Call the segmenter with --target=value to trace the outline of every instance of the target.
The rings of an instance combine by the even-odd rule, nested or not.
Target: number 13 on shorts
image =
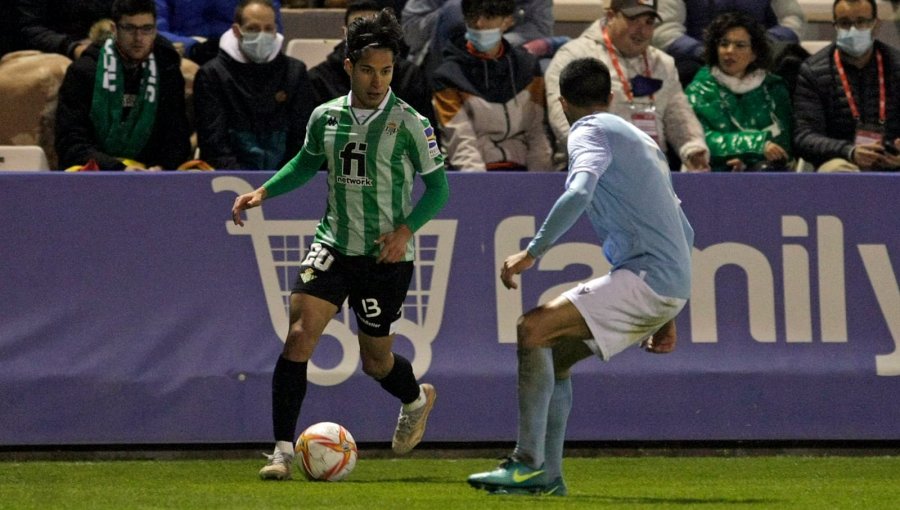
[[[379,306],[377,299],[371,298],[361,299],[361,303],[365,317],[368,318],[372,318],[377,317],[381,315],[381,309]]]

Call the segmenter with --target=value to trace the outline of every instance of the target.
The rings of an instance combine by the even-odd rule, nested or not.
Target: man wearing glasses
[[[684,93],[672,57],[649,45],[660,19],[656,7],[656,0],[611,0],[606,16],[595,22],[577,38],[567,43],[557,51],[545,73],[545,78],[550,125],[556,138],[558,151],[565,151],[569,125],[559,101],[559,79],[562,69],[574,59],[589,57],[599,58],[611,71],[613,99],[609,106],[609,112],[626,119],[651,137],[665,153],[677,155],[686,171],[709,171],[709,154],[703,129]]]
[[[156,34],[156,7],[153,0],[116,0],[112,7],[112,18],[115,25],[114,37],[92,44],[68,69],[59,93],[56,130],[56,146],[61,168],[86,165],[103,170],[149,170],[174,169],[187,160],[190,150],[188,122],[185,113],[184,80],[180,70],[180,56],[168,41]]]
[[[896,148],[900,145],[900,51],[874,38],[879,26],[876,0],[836,0],[833,6],[836,41],[812,56],[801,66],[794,98],[795,133],[794,143],[797,154],[813,164],[820,171],[900,170],[900,157]]]

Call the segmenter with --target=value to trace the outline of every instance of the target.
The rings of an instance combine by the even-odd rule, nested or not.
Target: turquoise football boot
[[[542,468],[536,469],[510,458],[503,462],[493,471],[478,473],[469,476],[467,481],[473,488],[485,490],[492,493],[503,494],[541,494],[548,483],[545,472]]]

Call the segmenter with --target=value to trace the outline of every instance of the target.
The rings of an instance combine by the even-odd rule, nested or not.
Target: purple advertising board
[[[0,445],[238,443],[271,441],[270,379],[287,327],[286,299],[325,203],[324,177],[248,213],[245,227],[232,226],[229,212],[235,196],[263,184],[271,172],[199,172],[146,174],[0,173],[4,218],[0,236]],[[661,357],[632,348],[606,362],[591,358],[576,366],[573,377],[575,403],[567,436],[574,440],[900,440],[900,291],[896,274],[900,263],[900,175],[673,175],[673,182],[695,231],[693,298],[677,320],[679,343],[675,352]],[[435,384],[440,394],[424,440],[446,442],[514,440],[516,413],[515,323],[520,314],[577,283],[608,271],[596,236],[583,218],[521,280],[520,290],[503,289],[497,272],[505,257],[525,246],[564,187],[564,174],[451,174],[451,199],[439,216],[418,232],[417,268],[397,331],[396,351],[409,358],[419,379]],[[354,322],[345,309],[331,322],[312,360],[309,389],[298,427],[325,420],[343,423],[359,441],[389,441],[399,404],[361,371]]]

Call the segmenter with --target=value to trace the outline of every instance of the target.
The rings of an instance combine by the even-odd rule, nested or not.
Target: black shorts
[[[340,308],[348,297],[350,306],[354,310],[360,331],[371,336],[380,337],[389,335],[392,323],[399,319],[409,287],[414,266],[412,261],[393,263],[376,263],[376,258],[368,256],[347,256],[327,245],[313,243],[300,267],[300,272],[291,292],[308,294],[328,301]]]

